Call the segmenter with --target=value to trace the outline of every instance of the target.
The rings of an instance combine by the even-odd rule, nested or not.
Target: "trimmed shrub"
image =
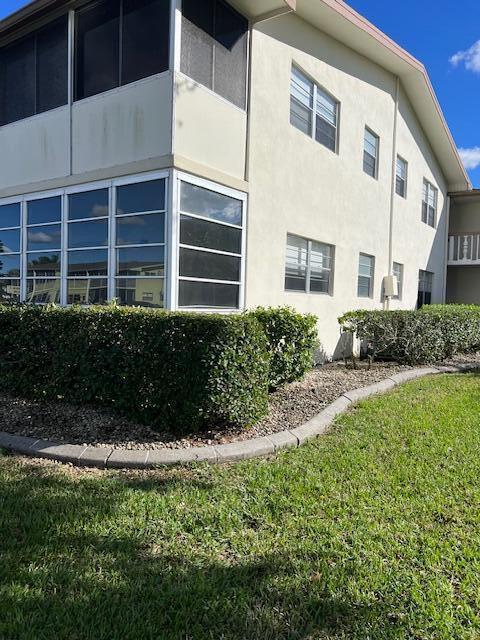
[[[301,379],[308,370],[312,368],[314,352],[318,345],[317,318],[311,314],[300,314],[290,307],[272,308],[259,308],[246,314],[259,321],[263,328],[267,338],[270,357],[270,366],[269,381],[270,389],[273,390],[284,384]]]
[[[355,334],[359,339],[367,344],[373,357],[390,358],[405,364],[424,364],[442,361],[458,353],[476,351],[480,349],[480,307],[455,305],[425,306],[419,311],[360,311],[350,312],[338,319],[342,329]]]
[[[261,326],[252,316],[181,313],[111,306],[83,308],[78,307],[64,308],[49,306],[0,306],[0,389],[6,392],[41,399],[63,399],[76,403],[110,407],[133,420],[177,433],[204,429],[213,424],[224,423],[242,426],[250,425],[266,414],[268,406],[268,379],[269,361],[265,336]]]

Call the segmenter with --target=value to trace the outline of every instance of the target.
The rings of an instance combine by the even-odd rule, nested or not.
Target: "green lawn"
[[[0,458],[0,639],[5,640],[144,640],[200,640],[435,639],[455,640],[480,638],[480,376],[466,375],[424,379],[395,390],[391,395],[366,401],[338,422],[338,428],[312,444],[270,460],[251,461],[234,466],[166,470],[154,474],[78,473],[51,466],[26,463],[7,456]]]

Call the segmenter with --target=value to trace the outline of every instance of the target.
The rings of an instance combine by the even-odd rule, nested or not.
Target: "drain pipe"
[[[396,76],[395,89],[395,105],[392,149],[392,178],[390,200],[389,231],[388,260],[388,274],[389,276],[393,275],[393,232],[394,214],[395,198],[396,176],[397,142],[398,117],[399,105],[399,101],[400,81],[398,76]],[[383,304],[384,310],[388,310],[390,307],[390,297],[386,295]]]

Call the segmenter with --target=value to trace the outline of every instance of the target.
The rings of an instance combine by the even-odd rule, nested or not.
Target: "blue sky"
[[[349,0],[349,4],[423,62],[427,68],[456,142],[466,161],[474,185],[480,188],[480,2],[476,0],[408,0],[393,2],[382,0]],[[0,0],[0,19],[27,3],[23,0]]]

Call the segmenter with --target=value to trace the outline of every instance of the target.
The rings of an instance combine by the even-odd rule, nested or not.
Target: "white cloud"
[[[457,67],[462,64],[464,64],[465,68],[476,73],[480,73],[480,39],[467,50],[459,51],[452,56],[449,61],[452,66]]]
[[[463,148],[459,149],[459,153],[462,160],[466,169],[474,170],[480,166],[480,147],[472,147],[474,148],[467,149]]]

